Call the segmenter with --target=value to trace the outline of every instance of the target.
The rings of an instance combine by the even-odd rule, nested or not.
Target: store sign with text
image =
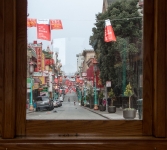
[[[42,67],[42,48],[40,47],[35,47],[37,58],[37,70],[35,71],[41,71]]]
[[[38,39],[50,41],[51,39],[50,24],[50,23],[49,19],[40,19],[42,20],[38,19],[37,22],[37,37]]]
[[[82,73],[82,77],[86,77],[87,75],[87,73]]]
[[[61,20],[54,19],[50,19],[51,30],[62,29],[63,29],[63,28]]]
[[[39,76],[42,76],[42,72],[33,72],[33,76],[37,76],[35,77]]]

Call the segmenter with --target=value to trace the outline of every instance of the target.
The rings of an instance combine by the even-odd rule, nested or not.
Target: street
[[[106,120],[106,118],[101,116],[86,109],[79,105],[77,101],[77,97],[76,93],[72,92],[74,93],[69,93],[65,95],[64,102],[62,102],[62,106],[57,108],[53,108],[55,109],[51,111],[43,110],[43,111],[27,113],[27,119],[36,120],[41,120],[45,119],[52,120],[90,120]],[[70,97],[70,102],[68,102],[68,98]],[[74,99],[76,104],[75,106],[74,104]]]

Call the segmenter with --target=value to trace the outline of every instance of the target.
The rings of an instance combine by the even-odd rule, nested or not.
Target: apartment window
[[[164,24],[164,18],[166,18],[165,9],[166,5],[162,5],[167,1],[156,1],[155,7],[152,0],[151,2],[145,1],[144,10],[144,55],[143,91],[143,99],[145,99],[144,103],[143,112],[144,112],[143,121],[112,120],[110,121],[90,121],[84,120],[80,121],[72,120],[73,121],[65,120],[51,121],[41,120],[26,120],[26,114],[25,110],[26,102],[26,63],[26,52],[22,49],[26,49],[27,37],[26,31],[27,11],[26,12],[27,2],[18,0],[8,4],[7,1],[3,1],[3,5],[6,9],[3,10],[4,17],[3,24],[0,25],[3,29],[3,33],[5,41],[4,46],[3,44],[4,49],[3,53],[5,57],[1,57],[4,65],[3,72],[3,80],[4,78],[3,87],[4,107],[2,112],[3,114],[2,130],[3,128],[2,138],[12,138],[19,135],[46,135],[53,134],[62,136],[64,133],[82,135],[107,135],[111,136],[122,135],[153,135],[157,137],[166,137],[165,125],[165,121],[166,105],[165,101],[166,97],[165,92],[166,88],[165,83],[166,83],[165,72],[165,61],[166,55],[164,55],[166,50],[165,37],[166,26]],[[14,37],[9,39],[7,32],[10,33],[10,37]],[[14,14],[16,9],[16,17]],[[14,28],[10,28],[12,24]]]

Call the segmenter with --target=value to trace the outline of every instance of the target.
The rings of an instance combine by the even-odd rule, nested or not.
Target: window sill
[[[118,136],[114,137],[108,136],[72,136],[68,135],[60,136],[54,136],[50,135],[52,136],[41,136],[21,137],[17,137],[14,139],[0,139],[0,149],[3,148],[11,149],[15,149],[20,150],[24,148],[26,150],[38,149],[43,150],[55,148],[64,149],[75,149],[102,149],[104,150],[109,148],[112,149],[117,150],[126,149],[145,150],[162,149],[166,149],[167,145],[167,138],[155,138],[151,136]]]

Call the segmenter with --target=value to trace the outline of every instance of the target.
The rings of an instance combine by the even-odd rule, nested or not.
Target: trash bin
[[[139,119],[142,119],[143,117],[143,99],[138,99],[137,101],[138,109]]]

